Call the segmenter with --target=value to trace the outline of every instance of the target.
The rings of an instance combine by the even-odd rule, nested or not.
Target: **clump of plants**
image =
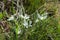
[[[0,23],[0,28],[1,32],[0,33],[1,35],[0,36],[2,37],[1,40],[59,40],[60,38],[60,37],[59,34],[60,36],[59,31],[60,33],[58,22],[58,18],[56,18],[57,11],[56,13],[57,9],[56,11],[57,8],[55,4],[55,8],[53,5],[53,7],[49,7],[49,9],[45,7],[47,6],[46,3],[47,5],[46,0],[5,0],[3,1],[0,1],[4,3],[2,4],[6,5],[4,6],[4,10],[1,9],[0,16],[0,20],[1,18]],[[9,6],[8,8],[7,6],[8,4]],[[5,39],[2,39],[3,38]]]

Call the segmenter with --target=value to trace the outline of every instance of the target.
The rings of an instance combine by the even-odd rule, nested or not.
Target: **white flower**
[[[36,23],[39,22],[39,19],[36,19],[35,23],[36,21]]]
[[[25,13],[24,19],[29,19],[29,16],[26,14]]]
[[[29,21],[29,26],[32,27],[32,21]]]
[[[42,20],[46,19],[47,18],[47,14],[49,13],[45,13],[41,15],[39,14],[37,14],[38,18]]]
[[[20,17],[23,18],[25,17],[21,14]]]
[[[25,19],[29,19],[29,16],[26,14],[23,16],[21,13],[20,17]]]
[[[23,24],[27,29],[28,27],[28,23],[25,19]]]
[[[40,18],[42,20],[46,19],[46,16],[43,17],[42,15]]]
[[[9,21],[14,20],[14,15],[13,15],[7,20]]]
[[[19,30],[17,34],[20,34],[21,32],[21,30]]]
[[[38,18],[42,20],[44,18],[39,14],[37,14]]]
[[[46,12],[41,15],[43,16],[47,16],[48,13]]]
[[[24,27],[29,28],[27,27],[32,27],[32,21],[29,21],[29,24],[28,22],[25,18],[24,20],[24,24],[23,22]]]

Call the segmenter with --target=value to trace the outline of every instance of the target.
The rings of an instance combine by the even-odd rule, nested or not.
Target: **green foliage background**
[[[52,3],[54,3],[52,4],[49,5],[54,5],[49,7],[47,4],[51,3],[49,2],[47,1],[49,0],[15,0],[17,1],[13,0],[9,1],[10,0],[2,0],[4,1],[0,1],[3,2],[5,6],[4,5],[4,10],[1,9],[0,16],[0,40],[60,40],[60,27],[59,20],[60,20],[58,16],[55,14],[59,14],[57,12],[57,8],[56,4],[54,4],[55,3],[57,2],[54,2],[58,0],[54,0]],[[52,12],[50,15],[49,13],[47,18],[43,20],[39,19],[37,14],[41,15],[45,13],[45,12],[49,12],[48,13]],[[25,20],[24,18],[18,17],[20,16],[15,13],[22,13],[24,16],[26,14],[30,16],[30,18]],[[30,21],[32,21],[32,25],[31,23],[32,27],[30,27],[29,24],[27,29],[23,24],[24,20],[28,22],[28,25]],[[8,20],[11,16],[12,14],[14,18],[14,20],[8,21]],[[35,22],[36,20],[37,18],[39,21],[37,23]],[[19,34],[17,33],[20,32]],[[21,33],[20,31],[21,29]],[[47,7],[49,8],[46,8]],[[37,11],[39,12],[36,12]],[[14,15],[15,14],[17,15]],[[21,14],[20,15],[21,17]]]

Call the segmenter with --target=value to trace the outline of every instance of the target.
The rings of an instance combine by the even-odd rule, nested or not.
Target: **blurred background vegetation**
[[[60,13],[59,15],[60,11],[60,0],[0,0],[0,40],[60,40]]]

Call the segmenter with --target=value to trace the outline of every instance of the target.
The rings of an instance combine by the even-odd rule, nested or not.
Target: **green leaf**
[[[0,19],[4,18],[3,17],[3,15],[1,11],[0,13]]]

